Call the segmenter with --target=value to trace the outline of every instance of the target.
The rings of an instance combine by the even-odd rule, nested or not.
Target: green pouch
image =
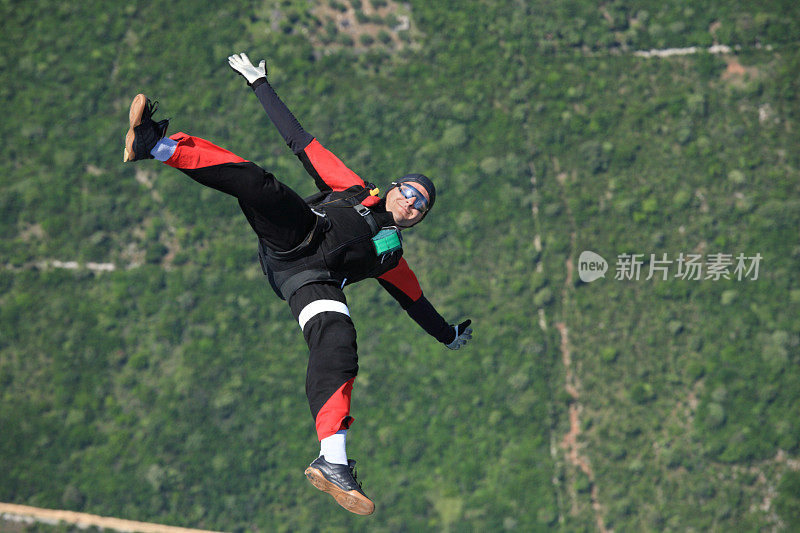
[[[378,256],[385,254],[391,253],[402,248],[402,244],[399,229],[392,227],[390,228],[382,228],[372,239],[372,241]]]

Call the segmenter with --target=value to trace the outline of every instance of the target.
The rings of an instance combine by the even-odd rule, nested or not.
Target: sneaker
[[[156,144],[166,133],[169,121],[168,119],[155,122],[151,118],[159,106],[157,101],[153,103],[143,94],[137,94],[131,104],[129,114],[129,129],[126,136],[123,161],[126,162],[153,158],[150,152]]]
[[[305,474],[309,481],[318,489],[331,495],[340,506],[353,513],[361,515],[371,515],[374,511],[375,505],[364,493],[360,483],[356,480],[355,461],[350,459],[347,465],[330,463],[325,460],[324,456],[320,456],[305,470]]]

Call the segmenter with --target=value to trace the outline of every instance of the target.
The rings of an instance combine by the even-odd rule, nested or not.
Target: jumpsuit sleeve
[[[365,182],[354,172],[345,165],[341,160],[328,150],[315,138],[305,130],[296,118],[278,96],[266,78],[260,78],[251,85],[268,116],[293,152],[300,159],[308,173],[312,176],[319,190],[324,192],[337,191],[343,191],[353,186],[365,186]]]
[[[408,315],[428,333],[440,342],[447,344],[455,340],[455,330],[436,310],[424,295],[416,277],[404,258],[400,259],[399,265],[378,278],[379,283],[395,298]]]

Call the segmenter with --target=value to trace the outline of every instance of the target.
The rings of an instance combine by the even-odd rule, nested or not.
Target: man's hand
[[[472,328],[470,326],[472,320],[468,319],[454,327],[455,331],[455,337],[453,341],[445,346],[452,350],[457,350],[467,343],[467,341],[472,339]]]
[[[253,65],[245,53],[235,54],[228,57],[228,62],[232,69],[247,79],[249,85],[261,78],[266,78],[267,73],[265,64],[265,60],[261,60],[258,67]]]

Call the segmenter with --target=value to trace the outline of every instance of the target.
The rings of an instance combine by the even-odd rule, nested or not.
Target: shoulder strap
[[[360,203],[373,194],[377,194],[377,190],[372,183],[367,183],[366,186],[355,185],[341,191],[321,191],[305,198],[304,201],[311,206],[318,206],[322,208],[328,206],[339,207],[352,206]]]
[[[305,198],[304,197],[304,202],[309,205],[314,206],[319,204],[325,201],[330,194],[330,191],[319,191]]]
[[[374,236],[376,234],[381,230],[377,223],[371,210],[365,206],[361,204],[357,204],[352,207],[362,216],[362,218],[367,222]]]

